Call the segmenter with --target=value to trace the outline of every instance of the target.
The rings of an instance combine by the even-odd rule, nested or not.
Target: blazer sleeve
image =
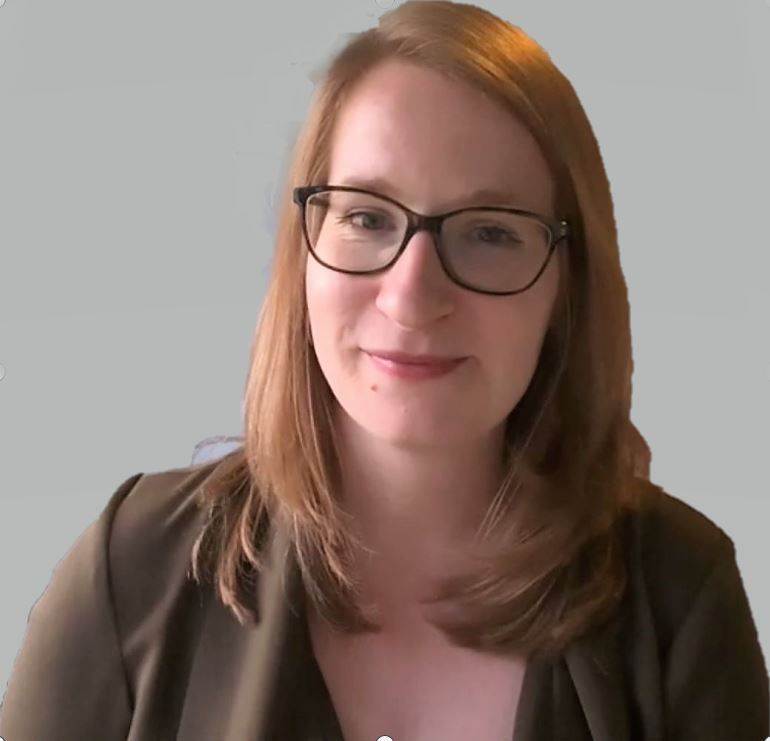
[[[137,473],[120,485],[96,520],[85,530],[57,565],[46,589],[29,611],[24,641],[16,657],[0,710],[0,736],[7,741],[59,741],[63,739],[125,741],[131,721],[132,703],[124,670],[114,614],[108,553],[110,529],[116,509],[143,475]]]
[[[767,669],[747,596],[737,564],[733,541],[725,536],[724,547],[702,586],[675,637],[668,655],[664,687],[664,710],[665,738],[680,741],[765,741],[770,735],[770,693]]]

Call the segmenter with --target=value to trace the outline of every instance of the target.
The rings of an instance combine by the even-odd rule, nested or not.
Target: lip
[[[377,368],[386,374],[397,378],[417,380],[435,378],[449,374],[461,365],[467,358],[444,359],[439,362],[403,362],[365,351]],[[419,356],[421,360],[428,356]],[[407,356],[413,359],[417,356]]]
[[[412,354],[395,351],[377,350],[363,350],[366,354],[402,364],[423,365],[444,365],[450,363],[455,363],[465,359],[464,357],[450,357],[425,354],[419,355]]]

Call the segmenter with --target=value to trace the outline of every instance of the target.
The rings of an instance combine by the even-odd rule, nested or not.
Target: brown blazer
[[[131,476],[115,492],[98,518],[88,527],[56,567],[48,587],[33,606],[0,711],[0,736],[10,741],[343,741],[333,708],[313,655],[301,612],[289,609],[299,582],[295,565],[286,557],[286,534],[274,528],[271,544],[271,565],[260,581],[261,620],[257,626],[242,627],[215,597],[211,586],[199,587],[186,575],[190,550],[204,513],[195,506],[195,493],[218,463]],[[645,508],[623,520],[630,576],[629,590],[615,619],[574,642],[557,661],[528,664],[515,733],[516,741],[763,741],[770,735],[768,673],[730,538],[709,519],[652,484]]]

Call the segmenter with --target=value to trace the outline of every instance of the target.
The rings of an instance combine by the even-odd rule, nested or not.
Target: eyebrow
[[[510,205],[517,202],[520,197],[516,192],[502,188],[481,188],[465,194],[446,203],[445,208],[449,210],[462,207],[468,204],[491,204]],[[393,194],[398,194],[398,189],[385,179],[377,177],[373,178],[348,177],[339,182],[340,185],[371,190],[400,200],[399,196]]]

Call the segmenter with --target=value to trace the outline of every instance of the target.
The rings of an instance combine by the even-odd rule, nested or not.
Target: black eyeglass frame
[[[526,291],[537,282],[549,263],[557,245],[570,234],[570,225],[565,219],[551,219],[540,214],[511,207],[485,206],[470,206],[431,216],[418,213],[393,198],[377,192],[352,186],[328,185],[297,186],[293,191],[293,200],[301,209],[302,227],[307,247],[315,259],[325,267],[342,273],[356,275],[369,275],[386,271],[396,262],[415,233],[423,229],[428,231],[432,236],[439,260],[447,276],[458,285],[474,292],[489,295],[513,295]],[[488,291],[467,284],[454,272],[444,259],[441,240],[441,230],[444,220],[459,213],[472,210],[506,212],[522,215],[535,220],[548,229],[549,239],[548,253],[540,269],[532,280],[525,287],[512,291]],[[401,209],[407,216],[407,227],[401,244],[392,259],[385,266],[365,271],[341,269],[324,262],[313,249],[307,229],[306,204],[309,197],[323,191],[341,191],[361,193],[379,198],[391,203]]]

